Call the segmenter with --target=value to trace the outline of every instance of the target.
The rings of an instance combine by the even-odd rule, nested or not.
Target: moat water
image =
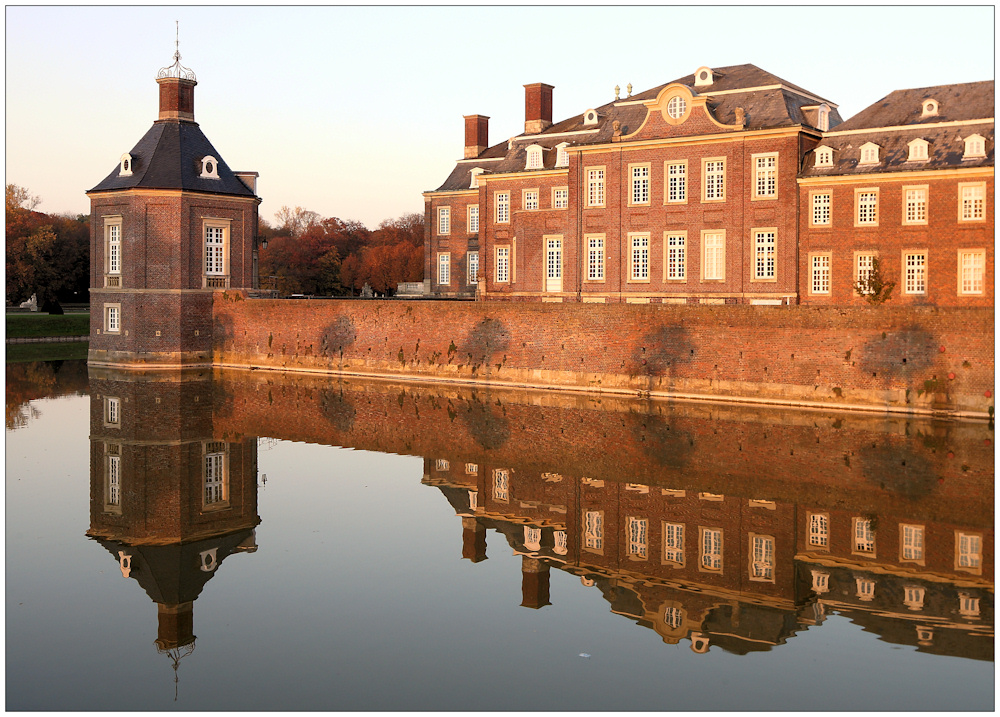
[[[6,365],[6,706],[7,710],[992,710],[994,706],[994,431],[989,425],[691,403],[604,400],[591,396],[284,376],[260,372],[145,374],[99,371],[68,362]]]

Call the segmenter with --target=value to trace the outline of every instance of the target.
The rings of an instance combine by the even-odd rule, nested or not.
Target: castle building
[[[614,100],[553,124],[551,84],[525,84],[525,133],[489,147],[486,115],[465,116],[465,154],[439,189],[425,193],[425,293],[433,296],[525,301],[775,305],[858,302],[853,285],[843,242],[864,243],[865,256],[885,254],[884,268],[899,275],[906,302],[992,306],[993,82],[897,92],[844,123],[835,103],[749,64],[719,68],[700,67],[690,75],[625,98],[616,87]],[[923,207],[908,221],[897,194],[913,181],[925,186]],[[910,226],[948,235],[949,258],[936,258],[945,247],[918,241]],[[894,177],[873,194],[882,201],[882,222],[868,214],[873,177]],[[937,278],[920,295],[914,267],[922,255]],[[934,146],[926,160],[900,158],[898,140],[907,151]],[[864,223],[853,222],[855,193],[865,204]],[[828,265],[837,246],[836,292]],[[838,156],[828,170],[814,158]],[[868,145],[880,142],[883,150],[872,157]]]
[[[870,273],[876,258],[883,278],[895,284],[890,301],[912,305],[993,306],[994,82],[989,81],[895,91],[824,135],[821,144],[806,154],[799,180],[800,297],[803,304],[847,304],[865,302],[853,287]]]
[[[159,118],[131,150],[122,154],[113,172],[87,193],[91,201],[91,323],[89,361],[93,364],[151,364],[175,366],[211,362],[213,292],[234,288],[254,288],[259,197],[255,194],[257,172],[233,172],[194,120],[195,73],[180,64],[180,52],[175,53],[173,65],[159,70]]]

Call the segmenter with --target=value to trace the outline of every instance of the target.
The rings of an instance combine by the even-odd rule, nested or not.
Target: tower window
[[[201,159],[201,169],[200,178],[219,179],[218,170],[218,160],[211,156],[206,156]]]
[[[126,153],[121,156],[120,161],[120,167],[119,176],[124,177],[132,176],[132,171],[134,164],[133,160],[130,154]]]

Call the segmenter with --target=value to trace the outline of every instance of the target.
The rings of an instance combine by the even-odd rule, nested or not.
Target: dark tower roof
[[[136,188],[151,189],[188,190],[215,194],[254,197],[255,193],[232,171],[194,121],[194,88],[197,83],[194,72],[180,64],[180,51],[174,54],[174,64],[159,70],[157,81],[159,88],[159,118],[130,152],[128,157],[122,156],[118,167],[88,193]],[[214,171],[208,171],[213,176],[203,176],[203,159],[211,157]]]

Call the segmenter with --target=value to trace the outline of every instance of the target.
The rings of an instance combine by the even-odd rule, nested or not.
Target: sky
[[[178,20],[182,64],[196,72],[195,119],[231,169],[259,171],[260,214],[270,221],[285,204],[377,227],[380,221],[423,210],[422,192],[440,187],[464,151],[464,114],[488,115],[490,145],[524,132],[524,85],[540,81],[553,85],[553,120],[558,121],[613,100],[615,86],[633,85],[634,94],[692,73],[697,67],[753,64],[838,105],[844,120],[897,89],[994,79],[994,8],[987,6],[728,6],[724,7],[584,6],[414,6],[6,7],[6,182],[21,185],[42,198],[39,212],[89,214],[87,191],[109,174],[158,117],[157,70],[172,64]]]

